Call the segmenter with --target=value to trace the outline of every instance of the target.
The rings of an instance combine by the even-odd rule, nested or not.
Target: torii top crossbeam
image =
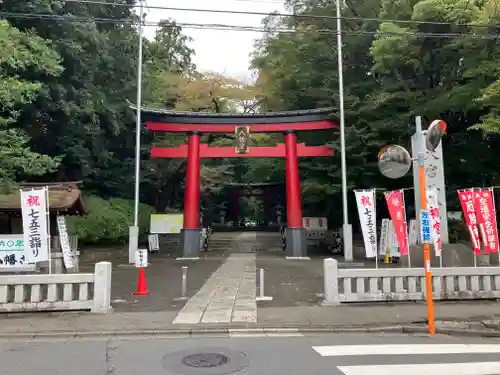
[[[294,133],[298,131],[316,131],[333,129],[337,128],[337,122],[332,119],[332,108],[323,108],[308,110],[281,112],[273,112],[253,114],[227,114],[192,112],[183,112],[145,108],[141,110],[142,119],[146,122],[148,130],[172,133],[220,133],[233,134],[237,128],[243,126],[248,127],[248,133]],[[246,153],[236,153],[234,147],[215,147],[204,144],[200,144],[200,158],[250,158],[255,157],[284,158],[286,154],[285,145],[250,147]],[[188,158],[188,145],[181,145],[176,147],[163,148],[155,147],[151,148],[151,158]],[[327,157],[333,155],[334,149],[330,146],[307,146],[303,144],[297,144],[297,157]]]
[[[196,131],[204,133],[234,133],[236,127],[241,126],[249,126],[251,133],[295,131],[308,131],[332,129],[337,128],[337,121],[332,118],[333,108],[322,108],[310,110],[291,111],[283,112],[273,112],[253,114],[227,114],[192,112],[181,112],[166,110],[148,109],[146,108],[141,111],[142,120],[146,122],[148,130],[152,131],[173,132],[187,132]]]

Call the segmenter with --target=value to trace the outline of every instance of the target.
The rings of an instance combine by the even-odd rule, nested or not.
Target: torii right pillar
[[[299,173],[296,135],[295,131],[286,131],[284,136],[285,140],[286,156],[285,155],[286,165],[286,204],[287,220],[286,243],[286,256],[292,258],[303,258],[307,257],[307,244],[302,223],[302,216]]]

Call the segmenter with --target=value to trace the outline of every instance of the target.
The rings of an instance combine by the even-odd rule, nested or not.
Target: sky
[[[249,71],[250,55],[252,53],[255,40],[262,36],[259,32],[241,31],[213,30],[208,29],[200,30],[183,28],[183,33],[191,37],[193,41],[190,46],[196,53],[194,61],[200,71],[207,71],[218,72],[237,79],[247,81],[251,80],[251,72]],[[274,10],[284,14],[284,0],[146,0],[146,5],[150,7],[154,6],[196,9],[205,9],[239,11],[272,13]],[[258,27],[262,25],[263,16],[253,15],[245,15],[199,12],[176,11],[144,8],[147,14],[146,22],[158,22],[163,19],[172,18],[179,23],[202,24],[216,24]],[[154,37],[154,27],[147,27],[144,35],[148,38]]]

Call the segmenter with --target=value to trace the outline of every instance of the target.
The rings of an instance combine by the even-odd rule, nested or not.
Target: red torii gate
[[[152,147],[151,158],[187,158],[187,167],[184,210],[184,225],[181,237],[182,258],[198,258],[200,249],[200,222],[199,218],[200,202],[200,158],[266,157],[285,158],[286,162],[287,247],[286,255],[290,257],[307,257],[307,246],[302,225],[302,216],[298,162],[298,157],[323,157],[332,156],[334,151],[331,146],[307,146],[303,143],[297,144],[296,131],[310,131],[327,130],[337,128],[336,122],[331,119],[332,108],[319,108],[321,109],[259,114],[223,114],[188,112],[178,112],[167,110],[141,109],[141,115],[149,130],[171,133],[188,133],[188,144],[176,147],[164,148]],[[236,130],[243,127],[248,134],[280,132],[284,133],[285,143],[274,146],[258,147],[248,147],[242,152],[236,147],[214,147],[200,143],[200,134],[205,133],[218,133],[235,134]]]

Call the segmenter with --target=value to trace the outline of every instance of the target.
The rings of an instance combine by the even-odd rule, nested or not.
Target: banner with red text
[[[494,206],[493,189],[489,188],[490,189],[475,189],[473,196],[474,207],[477,214],[477,219],[479,226],[479,231],[483,244],[486,253],[498,252],[498,234],[496,218],[496,211]]]
[[[391,217],[395,234],[396,236],[400,251],[401,256],[405,256],[408,255],[408,237],[406,220],[405,215],[405,211],[403,191],[398,189],[398,191],[385,192],[385,197],[388,207],[389,213]]]
[[[50,242],[48,215],[49,204],[48,199],[48,188],[39,188],[30,190],[20,190],[21,206],[25,252],[26,261],[29,263],[35,263],[49,260],[50,254],[49,240]]]
[[[479,234],[476,215],[473,200],[473,195],[474,193],[472,189],[468,189],[466,190],[457,190],[462,209],[464,214],[465,222],[467,226],[470,236],[474,251],[476,255],[481,255],[480,245]]]
[[[441,256],[442,247],[441,232],[440,211],[438,197],[438,191],[434,186],[430,186],[427,190],[427,208],[429,212],[431,228],[431,236],[435,251],[435,255],[438,257]]]
[[[362,232],[364,240],[366,257],[369,258],[377,257],[376,213],[375,208],[375,189],[367,190],[354,191],[355,193],[358,210]]]

